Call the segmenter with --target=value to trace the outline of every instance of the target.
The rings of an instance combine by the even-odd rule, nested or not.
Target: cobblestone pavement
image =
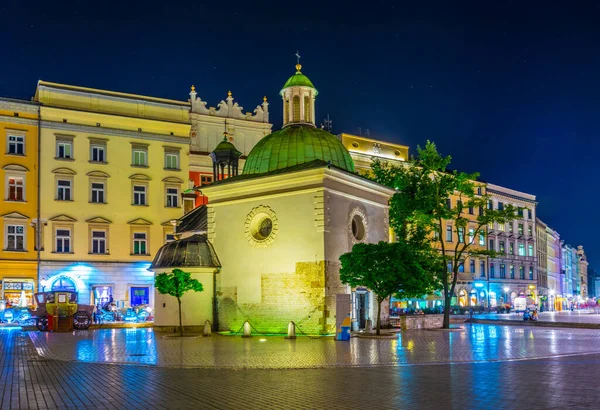
[[[149,329],[104,329],[69,333],[29,332],[38,352],[46,358],[87,362],[140,364],[173,367],[249,368],[280,369],[355,366],[360,367],[515,360],[587,353],[600,353],[600,330],[539,328],[473,324],[464,324],[463,331],[455,332],[422,330],[407,332],[394,339],[374,339],[352,338],[350,342],[336,342],[332,338],[287,340],[282,337],[254,337],[246,340],[238,336],[214,336],[210,338],[189,338],[185,339],[166,337]]]
[[[539,313],[539,320],[544,322],[567,323],[577,323],[600,324],[600,314],[590,310],[586,310],[584,311],[579,311],[543,312]],[[521,313],[499,314],[491,313],[489,314],[480,314],[474,315],[474,319],[503,320],[522,320],[523,314]]]
[[[29,409],[63,408],[84,409],[211,409],[345,409],[350,408],[413,409],[597,409],[600,395],[597,381],[600,377],[600,354],[524,361],[367,368],[346,367],[321,369],[281,370],[180,369],[153,366],[103,365],[70,361],[49,360],[38,356],[27,334],[18,330],[0,329],[1,372],[0,377],[0,409]]]

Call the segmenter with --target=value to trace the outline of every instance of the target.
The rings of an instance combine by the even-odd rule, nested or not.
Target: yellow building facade
[[[409,151],[409,147],[404,145],[387,142],[361,136],[345,133],[341,133],[338,137],[351,156],[354,162],[356,171],[360,173],[370,172],[372,162],[373,158],[377,158],[383,161],[386,161],[393,165],[397,165],[408,160]]]
[[[81,303],[104,304],[112,300],[119,306],[153,305],[153,274],[147,270],[157,250],[172,237],[174,220],[182,216],[184,207],[182,193],[189,188],[189,103],[39,81],[34,99],[41,104],[41,139],[40,185],[42,233],[40,261],[40,285],[43,290],[78,290]]]
[[[37,256],[35,236],[35,223],[37,219],[37,206],[38,202],[37,191],[38,119],[38,106],[29,102],[6,99],[0,99],[0,134],[4,140],[4,148],[1,162],[3,187],[0,214],[2,218],[2,229],[0,255],[0,275],[1,291],[0,298],[14,305],[28,305],[32,303],[33,293],[37,286]]]

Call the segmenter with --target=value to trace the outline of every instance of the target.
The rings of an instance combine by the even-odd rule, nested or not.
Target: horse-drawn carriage
[[[94,306],[90,305],[82,305],[77,303],[78,296],[77,292],[63,291],[53,291],[51,292],[43,292],[35,294],[36,301],[38,306],[36,310],[30,309],[31,316],[35,318],[37,327],[41,331],[71,331],[75,329],[81,330],[88,329],[92,323],[92,314],[94,310]]]

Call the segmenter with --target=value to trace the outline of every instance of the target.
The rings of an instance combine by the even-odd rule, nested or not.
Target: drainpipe
[[[220,271],[220,266],[213,271],[213,311],[212,318],[213,316],[212,325],[212,330],[216,332],[218,332],[219,327],[218,316],[218,309],[217,290],[216,285],[217,287],[217,275]]]
[[[40,180],[41,174],[41,105],[38,105],[38,124],[37,147],[37,217],[36,232],[37,264],[37,268],[38,290],[39,291],[41,284],[40,271],[41,251],[41,205],[41,199],[40,188],[41,184]]]

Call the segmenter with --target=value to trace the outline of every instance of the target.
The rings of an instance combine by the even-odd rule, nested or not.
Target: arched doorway
[[[467,298],[467,292],[463,289],[462,288],[459,292],[459,305],[463,307],[467,306],[468,303]]]
[[[59,277],[55,279],[55,280],[51,285],[51,290],[54,291],[67,291],[76,292],[77,290],[76,286],[74,282],[74,281],[69,278],[65,277]]]
[[[476,306],[477,304],[477,291],[474,289],[472,289],[470,293],[470,306]]]

